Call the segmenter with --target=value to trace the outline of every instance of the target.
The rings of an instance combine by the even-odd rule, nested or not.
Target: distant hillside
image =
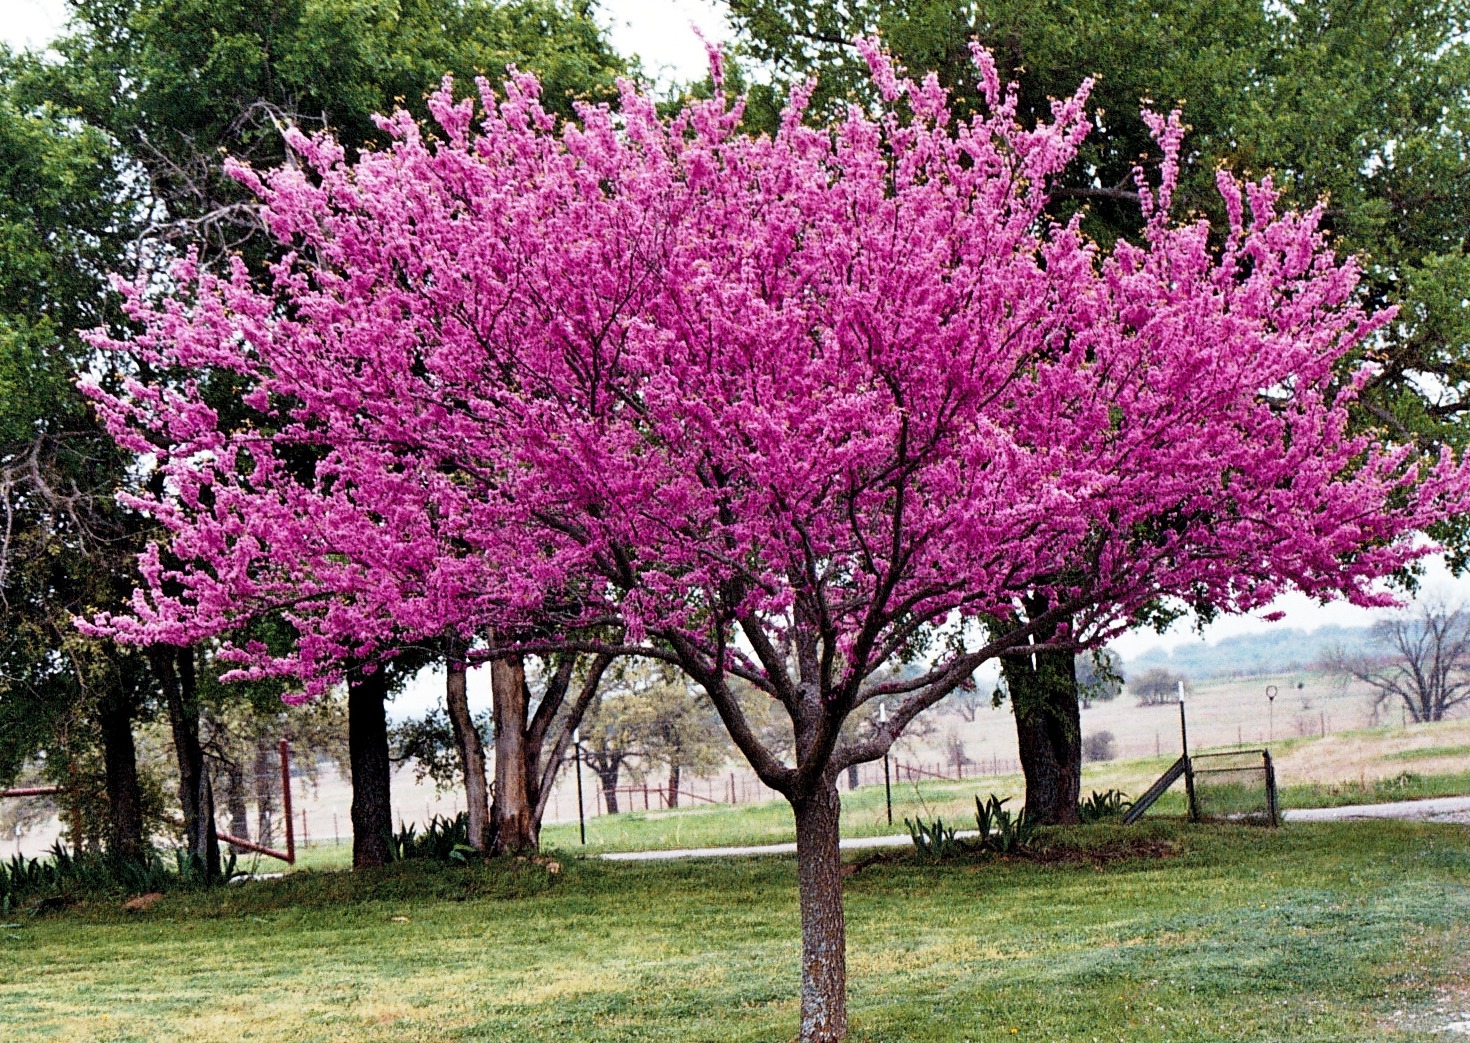
[[[1251,676],[1313,669],[1323,658],[1327,650],[1340,646],[1351,652],[1361,653],[1379,650],[1370,627],[1330,626],[1311,631],[1288,629],[1228,637],[1217,642],[1185,645],[1171,651],[1155,648],[1124,662],[1124,673],[1129,676],[1154,667],[1163,667],[1193,679],[1235,676]]]

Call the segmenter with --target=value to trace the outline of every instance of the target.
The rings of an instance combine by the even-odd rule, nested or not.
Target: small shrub
[[[946,827],[939,817],[931,824],[922,819],[910,820],[906,817],[904,821],[910,833],[915,850],[920,860],[937,861],[959,854],[963,849],[961,843],[956,839],[955,830],[950,827]]]
[[[1132,802],[1128,800],[1125,794],[1116,789],[1110,789],[1100,793],[1094,790],[1090,797],[1079,803],[1078,812],[1080,821],[1085,824],[1095,823],[1122,817],[1132,806]]]
[[[452,819],[434,815],[421,835],[415,825],[408,825],[394,837],[394,858],[399,859],[427,859],[442,862],[465,863],[482,855],[469,844],[469,828],[467,812],[461,812]]]
[[[1014,815],[1004,807],[1010,798],[1001,799],[992,794],[984,804],[977,795],[975,799],[978,842],[982,848],[1001,854],[1017,851],[1030,841],[1035,831],[1035,824],[1027,819],[1024,810]]]
[[[1373,784],[1373,790],[1380,795],[1400,795],[1419,789],[1423,781],[1422,777],[1414,773],[1405,771],[1392,778],[1376,780]]]
[[[1110,761],[1116,757],[1115,738],[1111,731],[1100,731],[1084,737],[1082,744],[1082,749],[1084,760],[1091,761]]]

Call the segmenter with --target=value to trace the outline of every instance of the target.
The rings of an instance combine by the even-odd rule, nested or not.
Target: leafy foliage
[[[48,859],[27,858],[17,855],[0,866],[0,916],[28,907],[35,911],[64,907],[80,900],[204,888],[212,885],[199,864],[189,859],[183,851],[174,851],[173,865],[169,865],[157,851],[151,851],[141,861],[117,859],[107,855],[89,853],[74,855],[58,842],[53,848]],[[236,875],[235,859],[230,855],[220,878],[226,882]]]
[[[1011,798],[999,798],[992,793],[984,803],[977,794],[975,798],[977,829],[978,833],[977,842],[981,848],[999,854],[1012,853],[1024,847],[1031,841],[1036,829],[1035,824],[1027,818],[1024,810],[1014,814],[1004,806]]]
[[[1109,789],[1102,792],[1094,791],[1078,805],[1078,813],[1080,821],[1085,824],[1095,823],[1120,818],[1132,807],[1132,803],[1122,791],[1115,789]]]
[[[931,824],[922,818],[911,820],[905,817],[904,822],[910,833],[916,853],[921,860],[937,862],[958,854],[963,850],[963,843],[956,838],[956,829],[945,826],[941,818],[935,818]]]
[[[415,824],[407,824],[394,836],[394,859],[428,859],[436,861],[464,863],[482,857],[480,852],[470,845],[468,816],[466,812],[460,812],[453,818],[433,816],[420,834]]]
[[[1104,730],[1090,733],[1082,738],[1082,756],[1085,761],[1106,761],[1114,759],[1117,755],[1115,737],[1111,731]]]
[[[1470,191],[1470,4],[1463,0],[1283,0],[992,0],[983,4],[938,0],[727,0],[746,55],[774,74],[774,85],[758,87],[750,118],[769,127],[779,86],[817,76],[813,107],[835,118],[850,101],[873,102],[875,93],[853,38],[878,32],[897,60],[916,72],[934,71],[962,108],[981,104],[981,92],[968,62],[971,40],[986,45],[1019,81],[1018,109],[1029,119],[1046,118],[1052,102],[1086,76],[1098,77],[1089,112],[1092,128],[1077,163],[1052,192],[1052,212],[1062,218],[1082,209],[1086,229],[1104,243],[1139,232],[1130,170],[1141,154],[1156,162],[1158,153],[1133,117],[1141,104],[1182,105],[1192,128],[1192,148],[1183,161],[1178,200],[1223,228],[1225,215],[1212,191],[1217,168],[1247,177],[1269,173],[1298,206],[1329,200],[1325,221],[1343,249],[1364,255],[1366,289],[1376,303],[1401,305],[1395,325],[1370,353],[1379,370],[1365,391],[1359,422],[1433,444],[1466,444],[1470,381]],[[1439,530],[1456,547],[1466,547],[1464,520],[1450,519]]]

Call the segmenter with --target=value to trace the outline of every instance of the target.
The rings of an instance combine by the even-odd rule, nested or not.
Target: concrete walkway
[[[1287,809],[1283,811],[1284,820],[1292,822],[1306,822],[1383,819],[1426,820],[1448,822],[1470,823],[1470,797],[1443,797],[1375,804],[1306,809]]]
[[[611,861],[655,861],[684,859],[776,855],[794,855],[797,849],[794,842],[766,845],[711,848],[682,849],[630,852],[604,853],[599,857]],[[841,839],[840,846],[843,851],[908,847],[912,845],[911,837],[906,834],[884,836]],[[977,836],[977,830],[956,831],[955,836],[962,839]]]
[[[1396,819],[1470,823],[1470,797],[1447,797],[1376,804],[1307,809],[1285,809],[1282,817],[1289,822],[1310,822],[1376,819]],[[766,845],[605,853],[599,857],[611,861],[654,861],[796,854],[796,844],[791,842]],[[910,847],[913,842],[907,834],[843,839],[840,844],[843,851]],[[976,830],[956,831],[956,838],[969,838],[978,835]]]

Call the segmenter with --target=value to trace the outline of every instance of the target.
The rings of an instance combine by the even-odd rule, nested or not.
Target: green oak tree
[[[466,93],[479,73],[498,81],[511,63],[539,74],[551,109],[569,114],[576,99],[613,99],[613,79],[626,67],[607,44],[586,0],[68,0],[69,22],[46,54],[5,54],[0,136],[0,232],[0,435],[15,508],[39,489],[81,490],[61,505],[75,515],[79,502],[124,521],[127,539],[108,534],[108,556],[80,557],[79,533],[96,534],[97,526],[61,525],[62,514],[11,513],[18,539],[52,540],[60,567],[74,568],[98,590],[60,603],[48,593],[51,630],[14,652],[80,691],[79,675],[62,672],[55,662],[70,615],[112,607],[129,593],[140,522],[115,507],[115,492],[145,473],[96,436],[90,412],[73,387],[78,371],[101,364],[82,347],[79,331],[120,322],[103,280],[107,271],[160,276],[171,259],[192,248],[211,266],[238,251],[263,261],[271,248],[259,233],[254,206],[222,170],[227,155],[266,167],[285,160],[280,133],[290,123],[309,131],[329,128],[352,147],[370,147],[380,139],[372,117],[402,104],[422,114],[424,96],[451,72]],[[201,740],[199,683],[213,668],[204,649],[154,649],[139,657],[147,700],[167,710],[179,763],[180,791],[191,852],[210,868],[216,863],[208,751]],[[353,670],[349,696],[361,811],[365,862],[387,859],[391,829],[385,702],[392,688],[381,672]],[[27,448],[52,431],[69,433],[42,446],[62,459],[62,447],[92,463],[84,482],[46,483],[27,469]],[[0,743],[35,746],[45,716],[32,708],[13,713],[31,723]],[[58,712],[70,702],[41,695],[33,683],[24,697]],[[0,684],[19,691],[20,661],[3,667]],[[128,656],[103,648],[102,661],[116,665]],[[33,576],[30,589],[51,591],[56,585]]]

